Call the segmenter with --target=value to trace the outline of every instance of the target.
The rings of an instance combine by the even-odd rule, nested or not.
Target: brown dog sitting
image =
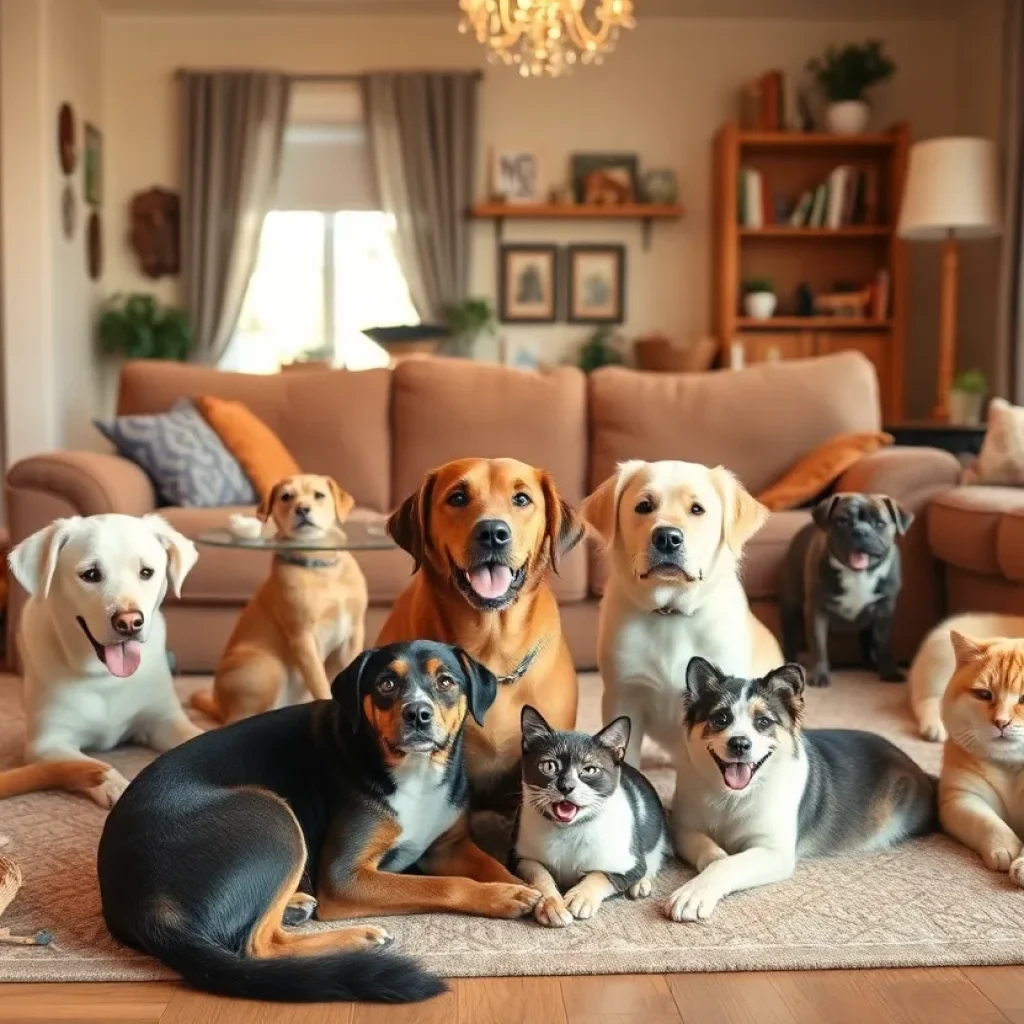
[[[272,572],[244,609],[217,666],[212,693],[197,693],[192,698],[193,706],[226,724],[313,696],[317,700],[330,699],[330,681],[363,650],[368,592],[364,575],[350,553],[328,550],[301,550],[276,552]],[[355,502],[329,477],[299,474],[277,483],[256,512],[265,521],[272,516],[280,537],[296,542],[322,543],[346,518]]]
[[[547,583],[549,569],[557,571],[558,559],[580,541],[585,529],[575,510],[560,498],[548,473],[512,459],[466,459],[451,462],[428,473],[422,485],[388,520],[388,532],[399,545],[413,556],[416,573],[393,607],[376,642],[386,644],[423,638],[458,645],[500,677],[499,694],[483,726],[469,721],[466,730],[467,771],[477,804],[499,808],[511,807],[518,797],[522,707],[527,703],[538,709],[555,730],[574,728],[579,691],[573,661],[562,634],[557,603]]]

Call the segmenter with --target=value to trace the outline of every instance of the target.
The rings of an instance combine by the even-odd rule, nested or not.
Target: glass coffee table
[[[395,542],[387,535],[384,523],[349,522],[332,536],[308,541],[280,538],[247,538],[238,536],[226,527],[201,532],[195,539],[198,544],[240,550],[272,552],[359,551],[388,550],[396,547]]]

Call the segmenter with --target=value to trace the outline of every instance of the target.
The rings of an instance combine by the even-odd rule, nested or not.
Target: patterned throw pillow
[[[987,429],[979,456],[963,475],[963,483],[995,485],[1024,486],[1024,407],[1016,406],[997,396],[990,401],[987,413]]]
[[[167,414],[123,416],[108,422],[94,420],[94,425],[117,449],[119,454],[140,466],[153,480],[161,504],[188,507],[215,507],[255,504],[257,495],[238,462],[230,453],[190,399],[180,399]]]

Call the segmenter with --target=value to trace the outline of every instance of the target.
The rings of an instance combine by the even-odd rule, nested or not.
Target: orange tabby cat
[[[948,735],[939,785],[939,816],[943,829],[979,854],[989,869],[1006,873],[1019,885],[1024,886],[1024,860],[1021,837],[1024,833],[1024,639],[973,639],[951,630],[956,666],[943,697],[942,718]]]

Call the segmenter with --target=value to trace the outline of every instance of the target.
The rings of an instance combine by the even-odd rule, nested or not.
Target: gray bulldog
[[[887,495],[840,492],[821,501],[813,511],[813,520],[794,537],[784,563],[780,586],[784,657],[794,662],[805,645],[810,655],[808,685],[826,687],[829,683],[828,637],[831,630],[859,633],[866,667],[876,668],[881,679],[894,682],[905,680],[892,651],[892,620],[901,586],[901,560],[896,538],[905,534],[914,517]]]

